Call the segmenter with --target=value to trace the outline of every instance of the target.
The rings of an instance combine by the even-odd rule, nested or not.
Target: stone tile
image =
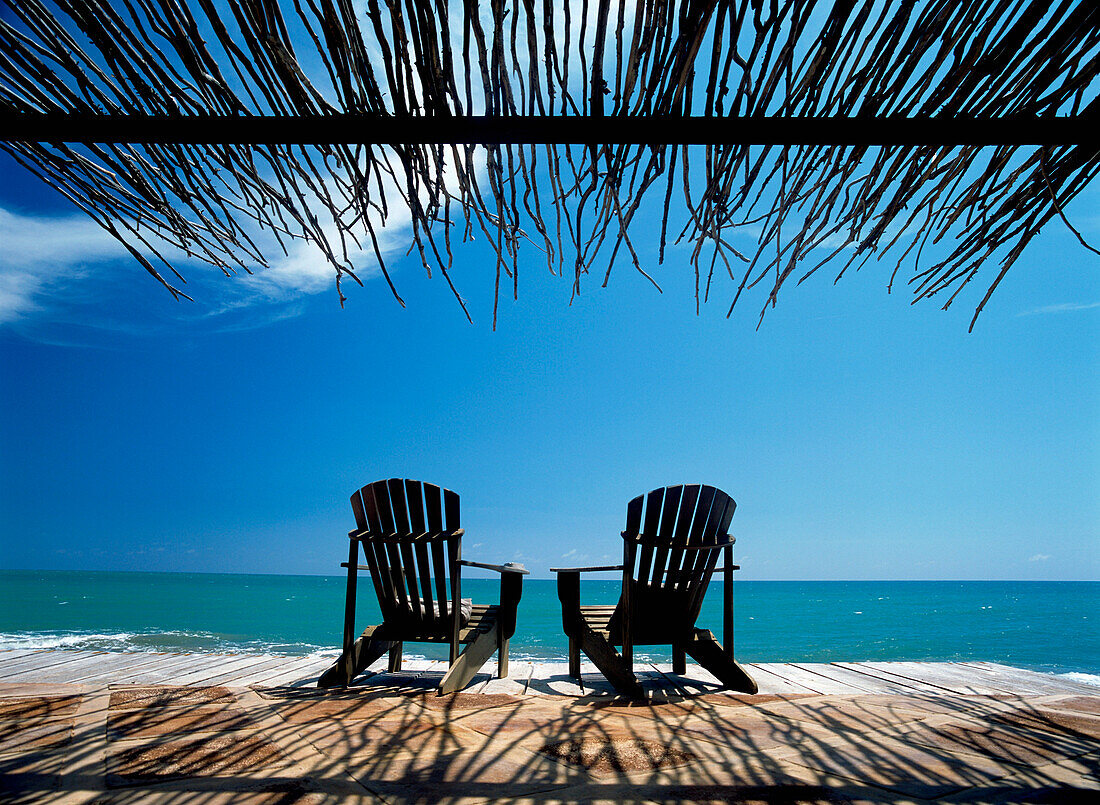
[[[750,707],[809,698],[818,698],[818,694],[744,694],[715,692],[693,697],[693,701],[713,705],[732,707]]]
[[[557,702],[547,702],[543,696],[521,701],[509,706],[501,706],[484,710],[469,710],[446,715],[450,722],[494,739],[535,749],[553,741],[565,739],[575,729],[594,718],[590,708],[580,708]]]
[[[698,744],[699,758],[692,763],[649,771],[637,771],[617,776],[609,775],[593,783],[550,793],[548,801],[581,802],[600,800],[612,802],[772,803],[888,802],[898,805],[898,795],[873,786],[857,783],[775,759],[766,754],[743,755],[727,753],[712,745]]]
[[[376,719],[324,723],[318,722],[297,726],[297,733],[317,749],[332,758],[345,759],[401,749],[417,753],[433,753],[461,751],[485,746],[488,740],[486,736],[452,724],[430,713],[383,714]]]
[[[897,792],[904,795],[926,799],[943,797],[966,788],[987,785],[1011,774],[1014,768],[984,757],[955,755],[881,736],[872,741],[861,740],[854,735],[836,742],[801,746],[785,760],[824,773]]]
[[[831,731],[867,732],[887,729],[919,720],[927,716],[902,708],[884,707],[874,703],[842,697],[829,697],[808,701],[771,704],[762,706],[759,711],[763,715],[813,724],[823,729]]]
[[[237,704],[217,704],[186,707],[151,708],[134,710],[109,711],[107,723],[107,739],[111,741],[132,738],[184,733],[207,732],[221,732],[251,728],[256,726],[250,716]]]
[[[171,687],[167,686],[149,687],[140,687],[128,686],[111,686],[109,709],[132,709],[148,707],[161,707],[175,705],[196,705],[217,702],[230,702],[236,700],[229,689],[224,687]]]
[[[503,693],[489,693],[485,694],[458,692],[453,694],[441,695],[429,693],[419,697],[419,701],[427,708],[438,711],[455,712],[469,710],[483,710],[496,707],[515,704],[519,701],[518,697]]]
[[[1050,707],[1063,710],[1070,710],[1087,714],[1100,715],[1100,696],[1075,696],[1073,697],[1059,699],[1050,703]]]
[[[1023,731],[1035,731],[1052,734],[1068,739],[1089,742],[1094,742],[1100,739],[1100,718],[1069,712],[1040,707],[1035,709],[1016,709],[988,717],[983,721],[992,725],[1014,728]]]
[[[716,714],[694,715],[674,721],[659,721],[666,733],[682,740],[705,741],[719,746],[731,752],[748,753],[788,748],[807,742],[817,744],[829,739],[832,733],[816,723],[785,718],[758,712],[721,709]]]
[[[191,777],[261,771],[286,764],[286,758],[274,743],[255,733],[238,733],[199,740],[179,740],[133,745],[117,745],[107,753],[108,786],[117,787],[145,781],[153,781],[181,777]]]
[[[989,803],[996,805],[1003,803],[1058,803],[1092,805],[1100,800],[1100,777],[1096,774],[1100,766],[1100,755],[1090,759],[1083,758],[1042,766],[1024,771],[980,788],[965,790],[942,800],[949,803]]]
[[[1031,767],[1071,758],[1085,753],[1089,748],[1075,741],[1065,741],[1047,733],[1025,732],[968,724],[945,723],[941,724],[920,724],[896,736],[901,741],[935,748],[950,753],[968,753],[990,758],[1000,762]]]
[[[26,801],[47,802],[54,798],[53,793],[61,786],[61,773],[65,767],[66,757],[63,751],[52,751],[48,750],[10,755],[0,757],[0,801],[5,803]]]
[[[15,697],[52,697],[78,695],[84,691],[86,686],[81,684],[61,683],[33,683],[19,682],[17,683],[0,683],[0,699]]]
[[[0,725],[0,753],[21,752],[39,749],[43,747],[63,745],[71,741],[74,723],[72,719],[50,720],[38,719],[21,723],[7,723]]]
[[[994,713],[1011,709],[1013,705],[1001,699],[978,696],[961,697],[957,696],[928,696],[877,694],[853,696],[849,700],[853,702],[863,703],[893,712],[906,711],[924,716],[937,715],[952,715],[972,718],[978,715]]]
[[[512,748],[499,752],[464,751],[433,753],[420,753],[403,750],[377,754],[363,760],[349,769],[356,779],[368,790],[381,796],[388,802],[401,803],[477,800],[500,802],[579,783],[589,778],[580,770],[525,750]]]
[[[699,759],[697,755],[688,750],[669,745],[665,742],[641,737],[633,733],[620,730],[607,730],[598,734],[588,733],[547,744],[540,748],[541,753],[561,762],[578,766],[587,772],[596,776],[644,771],[653,771],[685,765]]]
[[[41,717],[71,714],[76,711],[80,704],[82,697],[78,695],[62,695],[60,696],[35,696],[19,697],[13,696],[0,698],[0,721],[32,719]]]
[[[307,782],[288,781],[269,784],[259,784],[250,790],[237,785],[231,790],[205,790],[190,788],[183,794],[178,787],[169,785],[162,790],[148,787],[128,790],[116,790],[94,799],[92,805],[176,805],[182,801],[190,805],[320,805],[334,801],[327,793],[317,791]],[[361,798],[340,797],[340,803],[378,803],[378,799],[364,793]]]
[[[330,722],[334,719],[347,720],[351,721],[375,718],[382,713],[399,708],[403,702],[386,699],[345,697],[319,700],[284,700],[272,705],[272,710],[289,723]]]

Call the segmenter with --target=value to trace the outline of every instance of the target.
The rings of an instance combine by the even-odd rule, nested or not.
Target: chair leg
[[[498,620],[483,626],[451,666],[441,681],[439,689],[440,695],[458,692],[472,681],[480,669],[498,647],[500,628]]]
[[[580,681],[581,676],[580,665],[580,652],[579,641],[574,637],[569,637],[568,654],[568,660],[569,666],[568,670],[569,676]]]
[[[498,652],[498,678],[503,679],[508,677],[509,669],[508,652],[509,642],[509,638],[505,637],[503,630],[498,630],[497,650]]]
[[[758,685],[741,665],[729,657],[726,651],[718,642],[710,631],[702,629],[696,629],[692,639],[685,647],[687,651],[694,659],[722,682],[726,686],[737,691],[753,694],[758,692]]]
[[[383,624],[366,628],[363,633],[337,661],[334,665],[323,673],[318,682],[318,687],[323,688],[348,685],[358,674],[391,649],[392,643],[385,639],[385,632]]]
[[[579,647],[613,686],[619,694],[638,699],[644,698],[644,692],[633,671],[632,667],[604,636],[590,628],[587,624],[583,624],[577,640]],[[579,677],[579,659],[578,661],[578,679]]]
[[[389,656],[388,671],[392,673],[400,671],[402,664],[402,654],[403,642],[394,642],[389,651]]]
[[[672,654],[673,658],[672,665],[673,674],[682,675],[686,674],[686,652],[683,646],[675,643],[672,648]]]

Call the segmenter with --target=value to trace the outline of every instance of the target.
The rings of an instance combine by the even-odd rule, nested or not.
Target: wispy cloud
[[[1040,562],[1049,560],[1051,557],[1051,555],[1043,554],[1036,554],[1028,558],[1028,562]]]
[[[1060,313],[1092,309],[1100,307],[1100,302],[1093,302],[1089,303],[1068,303],[1049,305],[1021,312],[1017,315],[1022,316]]]
[[[0,324],[10,322],[41,309],[43,296],[52,290],[81,279],[96,265],[123,257],[126,253],[124,248],[92,220],[83,216],[39,218],[17,214],[0,207],[0,283]]]
[[[101,303],[116,287],[107,274],[120,266],[137,267],[128,251],[95,222],[83,214],[57,217],[43,217],[17,213],[0,207],[0,326],[28,319],[68,320],[86,317],[73,312],[84,303]],[[218,269],[166,249],[166,255],[188,280],[187,291],[199,307],[185,304],[171,308],[171,315],[182,321],[214,318],[247,308],[263,308],[263,315],[250,315],[251,326],[296,315],[301,298],[333,289],[335,271],[317,244],[300,240],[291,242],[285,255],[276,248],[269,250],[279,256],[266,267],[253,267],[253,273],[226,279]],[[380,231],[379,244],[385,256],[403,248],[408,240],[408,215],[396,213]],[[380,272],[374,252],[349,241],[346,258],[364,283]],[[101,308],[91,326],[123,331],[142,326],[124,321],[117,309],[106,313]],[[139,267],[137,282],[149,281]]]

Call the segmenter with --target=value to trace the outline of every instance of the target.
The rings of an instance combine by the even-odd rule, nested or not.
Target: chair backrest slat
[[[460,537],[451,535],[459,526],[460,508],[458,495],[434,485],[407,479],[388,479],[366,485],[352,496],[351,500],[367,565],[370,571],[384,621],[405,623],[418,630],[444,634],[451,624],[447,579],[458,571],[450,558]]]
[[[629,513],[627,534],[636,539],[639,533],[656,534],[659,526],[661,507],[665,492],[664,488],[651,491],[648,496],[639,496],[632,501],[640,511],[644,497],[645,501],[645,522],[641,526],[641,532],[631,530]],[[652,567],[653,545],[647,542],[642,544],[638,556],[638,568],[637,579],[648,579]]]
[[[428,531],[425,520],[422,486],[418,481],[405,480],[405,494],[409,517],[409,532],[414,535],[423,534]]]
[[[403,479],[390,479],[387,483],[389,495],[390,507],[393,514],[393,530],[395,534],[403,535],[410,534],[408,512],[405,495],[405,484]]]
[[[654,543],[656,547],[650,583],[654,586],[661,586],[668,557],[668,547],[673,538],[678,509],[684,486],[677,485],[666,488],[662,505],[662,510],[658,538]]]
[[[631,501],[628,508],[624,539],[637,544],[635,551],[624,545],[624,562],[633,554],[637,556],[636,566],[631,569],[634,586],[632,610],[639,615],[651,611],[659,616],[656,620],[692,625],[697,618],[721,550],[698,550],[698,548],[728,542],[728,530],[736,505],[725,492],[707,485],[684,485],[654,490]],[[634,622],[644,629],[640,618]]]

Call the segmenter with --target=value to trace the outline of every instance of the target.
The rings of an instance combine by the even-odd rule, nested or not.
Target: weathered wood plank
[[[6,649],[0,650],[0,668],[5,667],[9,663],[15,660],[38,652],[44,650],[39,648],[26,648],[22,649]]]
[[[216,662],[211,664],[205,663],[201,665],[196,664],[195,668],[177,677],[176,682],[181,685],[203,685],[214,684],[212,680],[221,678],[235,671],[255,664],[257,655],[221,655]]]
[[[253,655],[245,661],[226,665],[220,672],[208,677],[203,678],[201,684],[206,685],[224,685],[241,686],[238,681],[257,667],[270,662],[270,658],[264,655]]]
[[[178,653],[166,655],[158,655],[157,661],[115,674],[111,682],[119,684],[172,684],[177,674],[182,673],[184,669],[193,668],[197,658],[208,655],[197,655],[193,653]]]
[[[30,665],[13,674],[3,677],[3,681],[51,682],[66,681],[103,658],[109,656],[106,652],[80,652],[78,656],[62,656],[51,658],[47,656],[42,657],[41,662]]]
[[[866,664],[884,671],[938,686],[948,693],[956,695],[994,695],[1012,693],[1008,688],[988,685],[977,673],[954,669],[946,663],[899,662],[881,663],[874,662]]]
[[[268,669],[258,670],[239,681],[240,686],[273,686],[272,681],[302,672],[306,669],[312,668],[318,663],[322,664],[322,671],[333,663],[333,658],[302,657],[282,657],[283,662]],[[366,671],[360,676],[360,680],[372,677],[374,672]],[[320,671],[316,676],[320,677]]]
[[[305,684],[315,685],[322,672],[327,668],[330,661],[322,659],[311,659],[311,661],[302,665],[296,665],[285,672],[269,678],[258,684],[271,687],[284,686],[301,686]]]
[[[56,650],[43,650],[13,662],[0,670],[0,679],[8,679],[29,670],[43,670],[66,663],[76,661],[100,654],[101,652],[78,650],[54,649]]]
[[[910,688],[895,683],[889,683],[879,678],[860,673],[828,663],[795,663],[792,667],[807,671],[832,681],[859,689],[871,694],[910,693],[915,692]]]
[[[749,663],[745,666],[757,681],[760,694],[781,695],[787,695],[813,693],[817,693],[820,691],[808,689],[805,685],[793,682],[769,669],[762,664]],[[688,665],[689,674],[694,666]],[[721,685],[720,681],[714,678],[715,683]]]
[[[58,649],[29,652],[0,667],[0,684],[136,684],[256,686],[311,686],[332,661],[331,657],[291,657],[257,654],[208,655],[185,653],[116,653]],[[1052,675],[989,662],[941,663],[913,662],[838,662],[834,663],[757,663],[744,665],[760,684],[760,693],[774,694],[905,695],[1100,695],[1099,688]],[[466,689],[471,692],[575,696],[609,693],[614,689],[592,663],[584,662],[580,684],[568,678],[567,662],[523,662],[514,664],[511,679],[498,680],[488,673],[478,673]],[[691,696],[720,686],[720,682],[701,666],[689,664],[684,675],[673,674],[671,666],[638,660],[639,675],[647,691],[665,690]],[[449,665],[442,660],[408,659],[405,672],[384,674],[385,658],[380,659],[375,670],[365,672],[360,684],[378,674],[377,684],[431,685],[444,677]]]
[[[989,662],[961,662],[951,664],[957,669],[972,669],[982,674],[982,678],[1006,685],[1023,692],[1033,692],[1037,694],[1073,692],[1077,692],[1088,695],[1099,695],[1100,691],[1097,687],[1025,669]]]
[[[138,670],[156,665],[169,655],[136,653],[121,653],[108,655],[84,671],[71,678],[67,678],[66,682],[77,683],[84,683],[105,680],[112,680],[117,677],[132,674]]]
[[[869,678],[879,680],[884,685],[897,687],[902,695],[918,694],[929,695],[945,694],[949,691],[943,687],[939,686],[891,672],[888,667],[894,663],[881,663],[874,666],[866,662],[837,662],[830,665],[865,675]]]
[[[171,666],[154,666],[139,675],[144,679],[154,684],[188,685],[197,683],[203,673],[212,674],[225,663],[227,657],[233,655],[211,655],[189,654],[184,657],[178,662],[173,662]]]
[[[768,671],[800,688],[805,688],[800,692],[806,692],[824,694],[854,694],[865,692],[848,684],[839,683],[817,674],[803,670],[787,663],[758,663],[754,666]]]

